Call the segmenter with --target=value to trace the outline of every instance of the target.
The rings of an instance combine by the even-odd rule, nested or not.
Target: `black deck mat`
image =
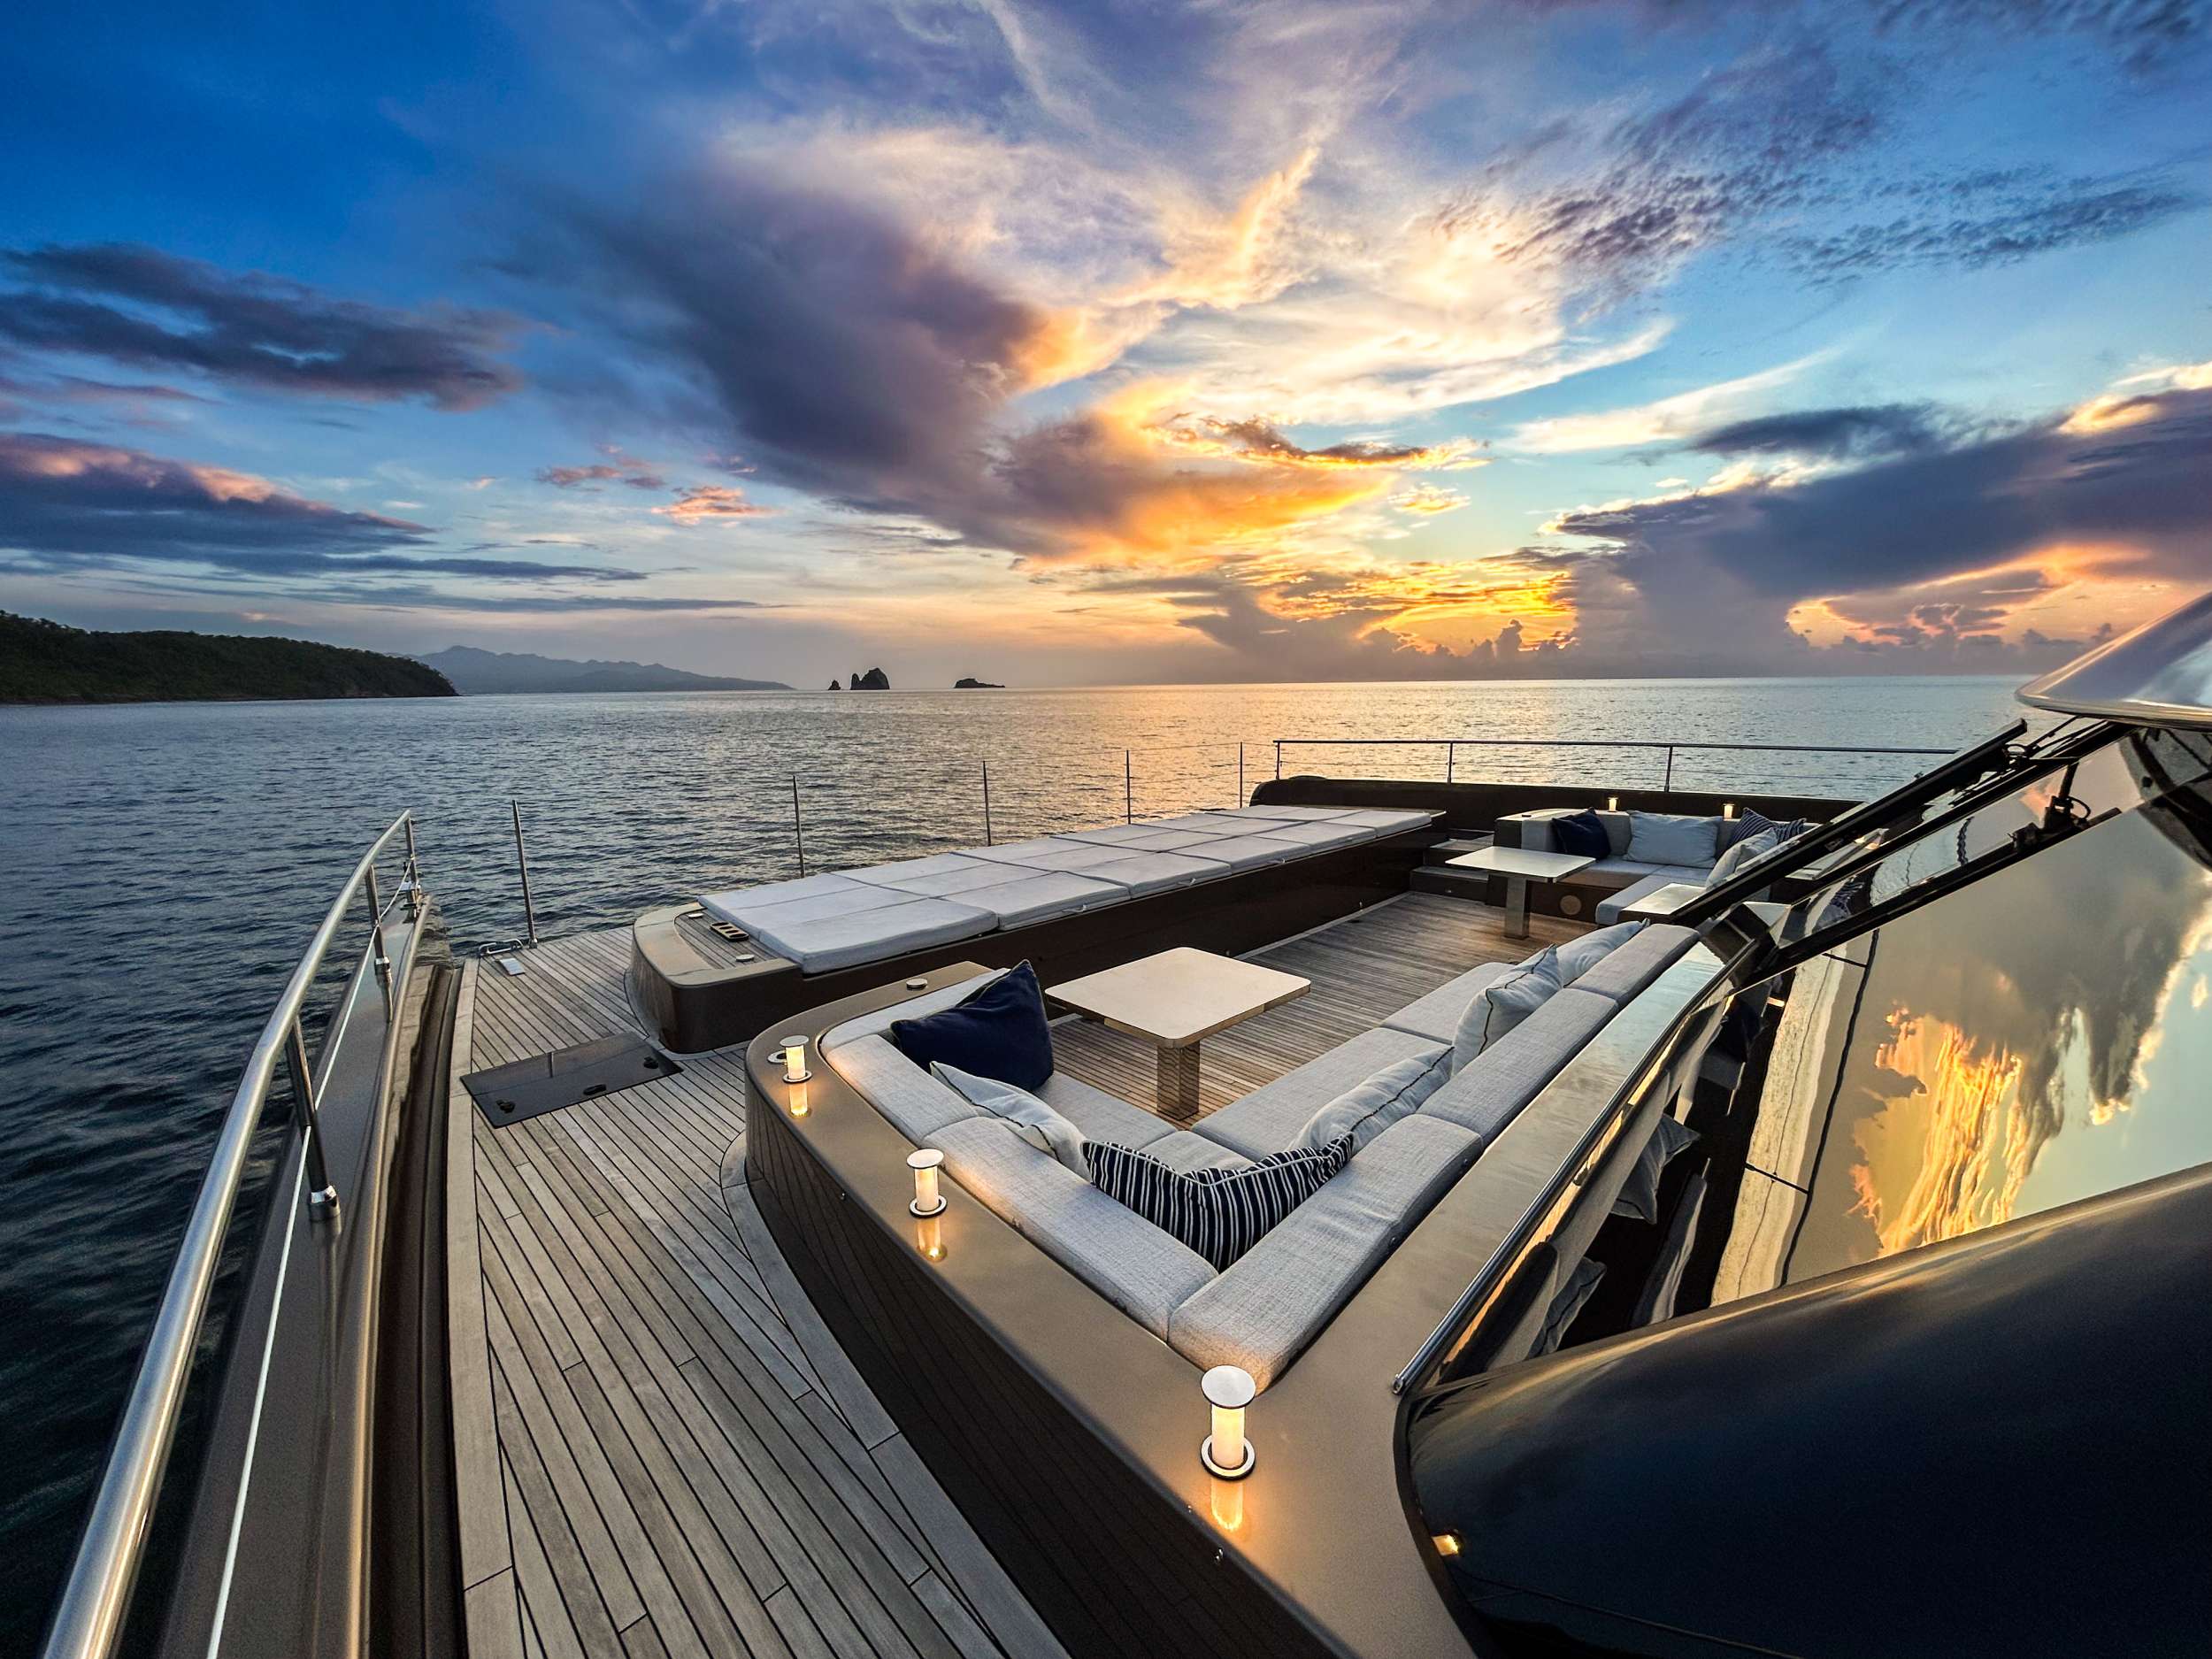
[[[650,1044],[635,1037],[608,1036],[465,1075],[461,1079],[487,1121],[498,1127],[682,1071],[680,1065]]]

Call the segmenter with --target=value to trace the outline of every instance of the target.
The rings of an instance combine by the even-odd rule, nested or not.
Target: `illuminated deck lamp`
[[[1202,1389],[1211,1408],[1211,1432],[1201,1447],[1202,1462],[1210,1472],[1221,1479],[1239,1479],[1248,1474],[1256,1464],[1256,1450],[1244,1435],[1245,1411],[1257,1392],[1250,1373],[1237,1366],[1223,1365],[1208,1370],[1202,1378]]]
[[[921,1148],[908,1156],[907,1164],[913,1172],[914,1197],[910,1205],[910,1213],[920,1218],[940,1215],[946,1207],[946,1201],[940,1190],[939,1171],[943,1160],[942,1151],[933,1148]]]
[[[1618,811],[1618,799],[1617,795],[1608,796],[1608,811]]]
[[[783,1066],[783,1080],[791,1084],[798,1084],[810,1080],[811,1074],[807,1065],[806,1048],[807,1038],[803,1034],[787,1036],[781,1039],[783,1046],[780,1055]]]
[[[1734,816],[1734,803],[1731,802],[1724,803],[1722,817],[1726,820],[1732,820]]]

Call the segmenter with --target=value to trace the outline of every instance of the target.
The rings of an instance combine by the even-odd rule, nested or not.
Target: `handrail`
[[[1285,747],[1441,747],[1446,749],[1446,782],[1455,781],[1456,748],[1581,749],[1665,750],[1667,758],[1662,792],[1670,794],[1676,751],[1694,750],[1927,757],[1950,755],[1951,749],[1933,748],[1776,743],[1742,741],[1672,740],[1525,738],[1274,738],[1276,779],[1280,780]]]
[[[254,1135],[278,1062],[287,1056],[303,1072],[304,1056],[298,1023],[305,997],[358,892],[373,887],[374,860],[403,832],[408,842],[407,889],[418,891],[411,814],[403,812],[368,849],[332,904],[255,1044],[223,1125],[181,1240],[43,1651],[45,1659],[107,1659],[121,1633],[183,1403],[197,1340]],[[321,1158],[311,1095],[300,1102],[302,1127],[317,1167]],[[317,1208],[319,1214],[335,1214],[334,1194]],[[370,914],[381,921],[373,898]]]

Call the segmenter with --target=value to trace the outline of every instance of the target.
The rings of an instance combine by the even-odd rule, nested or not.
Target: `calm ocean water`
[[[2012,717],[2009,681],[1892,680],[1603,682],[489,698],[426,702],[0,709],[0,868],[6,875],[0,918],[0,1297],[7,1334],[0,1356],[0,1651],[25,1651],[42,1627],[219,1118],[252,1040],[330,898],[365,845],[404,807],[415,810],[426,879],[460,950],[521,929],[506,803],[523,803],[541,933],[621,923],[649,904],[798,872],[793,791],[808,870],[871,862],[983,840],[985,767],[997,840],[1119,819],[1126,795],[1140,818],[1236,803],[1241,740],[1246,789],[1274,771],[1274,739],[1658,740],[1955,747]],[[1674,763],[1678,785],[1863,795],[1910,774],[1911,760],[1683,750]],[[1546,749],[1532,743],[1459,752],[1459,778],[1661,780],[1660,754]],[[1441,778],[1442,749],[1297,747],[1286,751],[1285,772]]]

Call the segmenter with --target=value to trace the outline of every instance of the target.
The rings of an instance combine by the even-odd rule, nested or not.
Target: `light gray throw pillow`
[[[1415,1055],[1389,1065],[1318,1109],[1290,1144],[1294,1148],[1323,1148],[1347,1135],[1352,1136],[1354,1155],[1393,1124],[1411,1114],[1449,1077],[1452,1052],[1447,1048],[1426,1059]]]
[[[1780,843],[1781,838],[1778,831],[1769,830],[1737,841],[1722,854],[1709,879],[1708,885],[1716,885],[1728,879],[1739,869],[1776,849]]]
[[[1556,950],[1548,947],[1531,961],[1503,974],[1472,1000],[1455,1028],[1452,1064],[1455,1071],[1465,1065],[1491,1043],[1498,1041],[1531,1014],[1561,987]]]
[[[1633,936],[1646,925],[1641,921],[1632,921],[1600,928],[1554,947],[1561,984],[1569,986]]]
[[[1085,1154],[1085,1138],[1077,1125],[1045,1102],[1012,1084],[972,1074],[937,1061],[929,1067],[935,1077],[980,1110],[996,1117],[1028,1143],[1088,1180],[1091,1173]]]
[[[1633,860],[1658,864],[1709,867],[1718,856],[1719,819],[1710,818],[1630,812],[1631,833],[1627,856]]]

